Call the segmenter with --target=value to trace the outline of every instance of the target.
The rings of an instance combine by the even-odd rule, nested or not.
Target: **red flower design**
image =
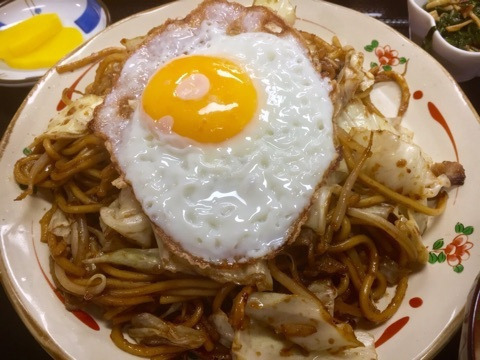
[[[473,247],[473,243],[469,242],[467,235],[461,234],[454,238],[452,242],[448,245],[446,247],[444,251],[447,256],[447,262],[452,266],[460,265],[463,260],[467,260],[470,256],[469,250]]]
[[[383,47],[378,47],[375,49],[375,53],[377,56],[381,65],[391,65],[393,66],[399,64],[398,51],[394,50],[392,50],[390,46],[388,45],[387,45],[382,48]]]

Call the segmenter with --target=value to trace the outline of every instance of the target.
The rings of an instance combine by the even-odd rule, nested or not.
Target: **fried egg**
[[[246,7],[221,0],[213,0],[204,3],[183,20],[171,21],[151,33],[143,43],[128,59],[116,84],[96,114],[94,129],[105,137],[113,159],[132,188],[144,211],[153,223],[157,236],[170,250],[194,263],[221,265],[242,263],[272,255],[297,234],[317,189],[338,156],[333,141],[331,84],[316,71],[300,35],[264,7]]]

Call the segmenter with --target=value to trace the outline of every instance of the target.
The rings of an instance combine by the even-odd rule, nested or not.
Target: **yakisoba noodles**
[[[103,317],[112,326],[111,339],[120,349],[137,356],[158,359],[182,358],[193,354],[201,358],[250,358],[268,342],[268,350],[299,357],[334,351],[339,357],[353,357],[363,344],[351,328],[361,319],[378,325],[392,317],[404,298],[409,275],[425,262],[427,253],[420,240],[429,217],[440,215],[446,207],[447,195],[443,189],[462,183],[464,177],[460,164],[444,162],[442,166],[434,166],[411,141],[399,120],[408,107],[409,93],[408,86],[402,74],[375,68],[366,73],[362,70],[362,56],[349,46],[343,46],[335,36],[330,44],[312,34],[302,33],[318,71],[334,83],[336,142],[343,159],[320,189],[307,221],[294,241],[270,260],[228,270],[199,269],[144,238],[153,236],[148,219],[112,162],[103,141],[86,126],[95,108],[111,90],[131,52],[142,42],[142,38],[123,41],[123,48],[109,48],[76,62],[57,67],[59,74],[99,62],[94,81],[72,102],[64,91],[63,101],[68,105],[50,124],[46,132],[35,139],[15,165],[15,179],[24,189],[18,200],[39,191],[48,193],[53,205],[40,219],[41,241],[49,246],[52,275],[57,286],[65,295],[67,308],[74,309],[93,303],[103,309]],[[402,94],[397,120],[387,120],[369,99],[374,82],[393,81],[399,85]],[[422,178],[385,177],[377,168],[404,169],[406,160],[386,158],[377,148],[382,145],[397,146],[400,158],[406,149],[417,154],[409,173],[421,172]],[[457,176],[449,178],[437,169],[454,166]],[[376,356],[370,341],[365,354]],[[423,180],[422,192],[417,186]]]

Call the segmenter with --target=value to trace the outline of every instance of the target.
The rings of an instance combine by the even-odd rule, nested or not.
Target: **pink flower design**
[[[387,45],[382,48],[380,46],[375,49],[375,53],[377,56],[381,65],[391,65],[393,66],[399,64],[398,51],[394,50],[392,50],[390,46],[388,45]]]
[[[447,256],[447,261],[450,266],[456,266],[462,263],[462,261],[467,260],[470,256],[469,250],[473,247],[473,243],[468,241],[468,236],[464,235],[465,234],[460,234],[455,237],[451,243],[447,245],[444,251]]]

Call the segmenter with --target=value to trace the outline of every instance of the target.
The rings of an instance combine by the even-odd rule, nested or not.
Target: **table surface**
[[[2,288],[0,288],[0,312],[1,316],[0,327],[0,335],[3,358],[14,359],[33,359],[42,360],[51,358],[35,340],[25,327],[9,302]],[[331,0],[331,2],[363,12],[388,24],[408,37],[408,17],[406,1],[360,0]],[[0,132],[3,133],[20,105],[31,89],[31,87],[21,88],[6,88],[0,86],[0,97],[2,101],[0,107]],[[154,0],[143,0],[139,1],[125,0],[103,0],[109,9],[111,16],[112,23],[137,12],[161,5],[170,1]],[[476,109],[480,114],[480,95],[478,91],[480,87],[480,78],[476,78],[460,85]],[[451,340],[435,358],[435,360],[456,360],[459,342],[459,332],[457,332]]]

